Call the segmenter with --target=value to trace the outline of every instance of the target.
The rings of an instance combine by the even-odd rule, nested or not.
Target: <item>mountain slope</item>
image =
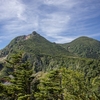
[[[76,39],[69,43],[62,44],[61,46],[63,47],[70,52],[75,54],[76,55],[81,57],[94,58],[100,58],[100,41],[98,41],[94,39],[83,36],[81,37],[80,37]]]
[[[23,52],[26,52],[22,54],[23,59],[22,60],[22,61],[26,61],[27,59],[30,63],[30,69],[32,70],[34,76],[32,76],[28,77],[28,79],[33,78],[31,90],[32,88],[33,90],[32,97],[35,92],[34,91],[34,90],[41,92],[38,90],[36,90],[38,85],[40,81],[40,80],[37,79],[42,79],[44,78],[40,78],[41,74],[38,74],[39,71],[42,71],[42,73],[46,72],[47,73],[52,70],[53,73],[53,69],[56,72],[55,69],[64,68],[65,70],[61,70],[59,74],[58,80],[57,78],[57,74],[54,76],[58,81],[57,81],[60,87],[61,87],[62,76],[64,76],[65,77],[64,79],[69,79],[69,81],[67,81],[68,84],[70,80],[73,84],[72,85],[72,86],[69,86],[68,89],[71,90],[72,95],[74,90],[75,94],[79,96],[77,90],[82,90],[78,92],[82,92],[82,97],[84,97],[84,94],[80,84],[81,83],[83,84],[84,82],[83,80],[82,83],[80,79],[80,78],[84,79],[78,73],[77,75],[78,77],[74,77],[77,74],[73,74],[75,72],[81,72],[84,77],[86,81],[86,84],[82,85],[83,87],[88,86],[89,86],[89,96],[88,94],[86,98],[93,99],[91,98],[91,94],[93,94],[93,97],[96,96],[100,98],[100,84],[99,86],[100,80],[100,60],[94,59],[89,59],[92,58],[99,58],[100,56],[100,42],[96,40],[86,37],[82,37],[78,38],[73,41],[69,43],[64,44],[60,46],[59,44],[52,43],[47,40],[35,32],[27,36],[25,36],[25,35],[17,37],[11,41],[11,43],[2,50],[0,52],[0,62],[1,60],[0,67],[0,82],[5,81],[5,83],[10,81],[6,80],[4,80],[5,76],[9,76],[10,72],[12,72],[12,69],[9,68],[12,66],[6,63],[2,63],[2,61],[4,61],[11,55],[15,53],[16,54],[15,59],[15,60],[16,63],[10,63],[18,66],[14,68],[16,69],[18,67],[19,68],[21,67],[17,61],[20,61],[19,58],[16,61],[16,58],[20,55],[15,52],[25,51]],[[22,76],[22,78],[20,77],[16,77],[21,80],[24,79],[23,76],[24,74],[25,79],[26,81],[26,77],[25,76],[27,76],[26,71],[21,68],[23,70],[18,70],[21,72],[16,72],[16,70],[14,72],[20,74],[17,76]],[[66,77],[66,69],[67,69],[71,71],[72,69],[72,74],[71,75],[68,71],[68,78]],[[10,61],[15,61],[11,59],[8,59],[8,63]],[[73,53],[77,55],[79,57],[75,57],[75,55],[72,55]],[[27,66],[25,67],[22,63],[21,65],[26,68],[29,66]],[[49,74],[45,76],[49,76],[52,78],[50,74]],[[48,77],[44,77],[45,73],[43,76],[46,80],[47,78]],[[24,86],[21,82],[17,84],[20,84]],[[91,86],[90,82],[91,84],[92,82],[94,86]],[[87,89],[84,90],[87,91],[85,94],[88,93]],[[89,57],[87,58],[80,58],[82,57]],[[14,80],[17,82],[19,82],[19,80]],[[54,91],[56,89],[58,88],[54,87]],[[75,84],[75,88],[73,88],[71,87],[74,86]],[[12,90],[12,86],[11,85],[11,89],[8,91]],[[12,93],[16,93],[16,91],[13,92],[11,91]],[[75,78],[75,82],[74,80],[73,82],[73,78]],[[56,81],[54,80],[53,80],[52,83]],[[34,75],[34,72],[36,72],[36,74]],[[77,85],[77,84],[79,84],[78,88]],[[69,77],[72,75],[73,77]],[[64,84],[66,81],[64,80]],[[79,82],[76,81],[77,80],[79,80]],[[94,100],[98,100],[100,99],[96,99]],[[47,84],[50,80],[48,82],[46,81]],[[8,89],[10,88],[5,87]],[[38,76],[36,76],[37,73]],[[12,80],[14,78],[13,76]],[[16,90],[15,87],[14,90]],[[27,96],[26,93],[25,96]],[[5,90],[4,93],[5,95]],[[7,98],[6,96],[5,99]],[[88,85],[87,83],[88,81]]]
[[[27,35],[29,36],[25,36],[25,35],[17,37],[11,41],[11,43],[2,50],[0,52],[0,57],[4,57],[10,54],[15,53],[19,51],[23,51],[31,54],[36,54],[40,55],[38,54],[43,54],[55,56],[62,55],[70,55],[70,53],[66,50],[57,44],[56,43],[52,43],[47,40],[43,37],[38,34],[39,33],[33,32],[32,33],[32,34]]]

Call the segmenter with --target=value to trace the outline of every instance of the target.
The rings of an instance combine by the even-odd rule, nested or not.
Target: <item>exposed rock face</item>
[[[37,36],[41,36],[35,31],[32,32],[32,33],[26,36],[25,35],[25,40],[26,40],[32,37]]]
[[[25,40],[29,39],[30,37],[30,35],[27,35],[25,38]]]

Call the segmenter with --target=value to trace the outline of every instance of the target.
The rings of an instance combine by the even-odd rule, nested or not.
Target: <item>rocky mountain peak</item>
[[[35,31],[34,31],[29,35],[36,36],[41,36]]]

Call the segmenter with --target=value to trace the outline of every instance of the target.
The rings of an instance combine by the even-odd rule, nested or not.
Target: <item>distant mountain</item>
[[[31,34],[27,35],[19,36],[12,40],[4,49],[0,50],[0,61],[4,59],[10,55],[14,53],[16,53],[22,51],[29,54],[30,55],[42,55],[59,56],[64,56],[62,55],[67,56],[77,57],[92,58],[96,59],[100,58],[100,41],[98,41],[94,39],[87,37],[83,36],[76,39],[69,43],[61,44],[59,44],[53,43],[49,41],[37,33],[38,32],[33,31]]]
[[[17,37],[10,42],[8,46],[7,46],[2,50],[0,52],[0,57],[6,57],[7,55],[9,56],[10,54],[18,52],[23,51],[25,52],[33,55],[34,54],[38,54],[36,55],[42,54],[54,56],[63,55],[72,55],[64,48],[63,48],[59,45],[55,43],[51,43],[51,42],[47,40],[36,32],[35,31],[30,34],[26,36],[27,35],[19,36]]]
[[[87,37],[84,36],[80,37],[76,39],[69,43],[62,44],[61,46],[63,47],[71,53],[73,53],[77,56],[88,58],[100,58],[100,41],[98,41],[94,39]]]

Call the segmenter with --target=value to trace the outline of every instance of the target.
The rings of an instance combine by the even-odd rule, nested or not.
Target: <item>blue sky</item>
[[[0,0],[0,49],[4,48],[11,40],[17,36],[23,35],[27,35],[35,31],[46,38],[47,39],[52,42],[61,43],[65,43],[69,42],[78,37],[83,36],[87,36],[95,39],[100,40],[100,0]]]

